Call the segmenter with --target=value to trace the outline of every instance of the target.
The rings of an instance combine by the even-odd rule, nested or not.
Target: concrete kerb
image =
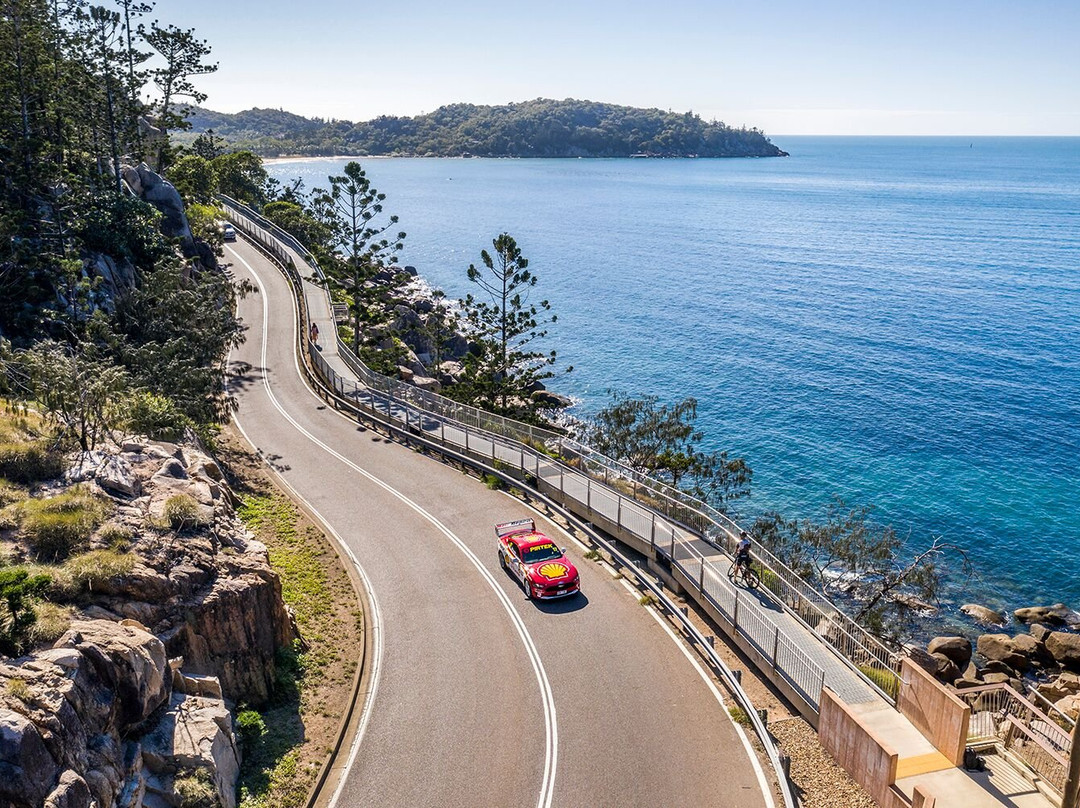
[[[393,423],[393,419],[370,412],[337,394],[321,377],[311,364],[306,352],[301,346],[306,343],[303,327],[305,314],[300,311],[304,304],[289,270],[271,254],[265,252],[290,280],[299,322],[300,345],[294,346],[302,356],[301,366],[308,378],[309,389],[321,398],[370,425],[384,429],[388,437],[408,446],[410,440],[446,458],[485,474],[493,476],[507,484],[521,483],[528,494],[553,509],[614,557],[625,567],[633,569],[633,564],[586,522],[575,516],[557,502],[519,479],[476,458],[462,454],[420,434],[412,434]],[[665,593],[664,589],[646,576],[637,576],[640,584],[644,586],[668,615],[676,620],[694,645],[702,652],[746,713],[768,756],[781,790],[786,808],[795,808],[797,802],[774,741],[737,678],[689,619]],[[334,747],[327,765],[337,756],[343,737]],[[309,808],[318,803],[318,793],[307,804]],[[354,698],[350,711],[356,707]]]

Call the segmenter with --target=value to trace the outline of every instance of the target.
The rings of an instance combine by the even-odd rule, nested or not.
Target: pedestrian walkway
[[[666,521],[637,501],[579,471],[511,440],[469,429],[451,418],[421,410],[407,399],[367,388],[355,370],[355,360],[347,361],[340,350],[332,305],[314,270],[293,246],[279,245],[304,278],[302,291],[310,320],[318,324],[320,335],[317,357],[334,376],[337,392],[463,453],[504,464],[534,478],[537,485],[583,505],[590,515],[638,535],[662,550],[670,546],[671,562],[700,585],[700,591],[759,652],[816,710],[822,687],[827,686],[872,733],[898,754],[895,786],[911,801],[915,786],[921,783],[931,790],[939,807],[1010,805],[1019,808],[1052,808],[1053,804],[1037,791],[1030,793],[1010,782],[1003,791],[1004,770],[980,779],[955,768],[907,718],[883,698],[837,651],[762,588],[751,592],[736,586],[726,576],[732,557],[710,543],[675,524]]]

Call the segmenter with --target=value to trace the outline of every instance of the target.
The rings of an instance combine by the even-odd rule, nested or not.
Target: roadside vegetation
[[[271,565],[281,575],[283,600],[292,608],[303,639],[293,647],[282,650],[277,661],[279,673],[273,700],[258,711],[241,707],[237,720],[244,750],[240,781],[240,805],[246,808],[295,808],[303,805],[332,744],[353,693],[353,683],[363,648],[363,618],[352,584],[327,539],[283,494],[271,485],[259,462],[230,431],[223,436],[218,451],[233,489],[243,500],[238,512],[259,541],[267,544]]]

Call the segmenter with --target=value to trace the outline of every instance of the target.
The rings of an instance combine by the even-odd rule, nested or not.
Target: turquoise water
[[[1059,599],[1080,607],[1080,577],[1075,574],[1080,529],[1080,139],[828,138],[775,138],[791,158],[754,160],[477,160],[370,159],[362,162],[408,233],[403,260],[454,298],[469,292],[465,268],[504,229],[516,237],[560,319],[549,339],[574,371],[551,386],[576,398],[583,415],[604,405],[608,388],[675,399],[692,394],[711,445],[746,457],[754,471],[753,497],[739,508],[746,517],[773,508],[790,517],[818,515],[833,497],[876,507],[876,514],[918,545],[936,535],[966,547],[982,578],[958,582],[950,599],[1010,608]],[[322,186],[343,162],[317,160],[273,165],[272,175]]]

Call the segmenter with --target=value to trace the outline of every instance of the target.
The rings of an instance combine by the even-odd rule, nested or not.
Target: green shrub
[[[41,499],[28,499],[19,506],[21,528],[32,550],[39,559],[49,561],[62,560],[85,544],[111,511],[111,503],[95,495],[84,486],[76,486],[57,496]]]
[[[245,748],[245,752],[265,734],[266,726],[262,716],[256,710],[244,709],[237,714],[236,721],[237,729]]]
[[[893,671],[881,669],[870,665],[857,665],[858,669],[872,682],[892,699],[896,699],[899,692],[899,678]]]
[[[59,453],[52,451],[42,442],[0,442],[0,476],[12,482],[27,484],[57,478],[63,470],[63,458]]]
[[[182,437],[186,429],[192,425],[191,421],[176,405],[172,400],[164,396],[144,391],[133,395],[128,402],[127,427],[133,432],[155,440],[176,441]]]
[[[17,657],[30,643],[30,632],[37,619],[34,607],[36,600],[43,597],[50,584],[50,578],[46,575],[30,576],[26,570],[15,568],[0,569],[0,653]]]
[[[107,583],[130,572],[134,568],[136,557],[131,553],[105,549],[92,551],[69,558],[63,565],[63,570],[69,576],[76,591],[92,591],[104,589]]]
[[[198,503],[193,497],[187,494],[176,494],[167,499],[164,508],[164,516],[169,525],[175,530],[180,531],[188,529],[193,529],[203,524]]]
[[[501,490],[503,486],[502,480],[495,475],[483,474],[481,478],[486,487],[490,490]]]
[[[744,726],[748,726],[751,724],[751,720],[749,716],[743,708],[737,705],[728,706],[728,712],[733,721],[738,724]]]

